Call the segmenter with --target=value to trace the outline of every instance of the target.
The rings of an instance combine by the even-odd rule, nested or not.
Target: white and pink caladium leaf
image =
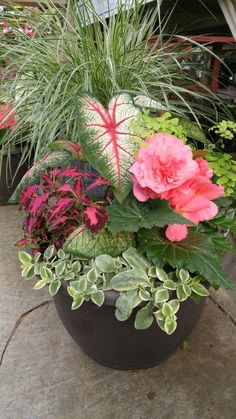
[[[130,140],[130,123],[136,116],[139,111],[132,103],[131,99],[126,93],[112,98],[107,109],[94,98],[87,96],[82,98],[80,102],[81,109],[85,125],[91,133],[91,135],[80,139],[80,143],[83,151],[87,159],[94,168],[105,178],[111,180],[114,192],[118,200],[122,202],[128,194],[131,189],[131,179],[129,170],[134,160],[134,147]]]

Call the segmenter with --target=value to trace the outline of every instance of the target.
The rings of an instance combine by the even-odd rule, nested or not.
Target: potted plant
[[[221,267],[221,257],[225,250],[236,251],[224,235],[230,229],[235,233],[235,219],[233,215],[234,198],[230,190],[224,198],[224,187],[220,184],[220,175],[215,175],[210,165],[215,159],[210,143],[205,143],[205,150],[196,150],[195,140],[188,133],[189,126],[198,129],[193,124],[167,114],[159,116],[142,112],[135,106],[130,96],[123,94],[114,97],[106,108],[96,99],[86,94],[78,100],[76,110],[78,119],[80,143],[75,147],[74,143],[60,142],[54,145],[65,150],[54,152],[33,167],[23,179],[15,195],[19,196],[20,208],[24,215],[23,223],[24,237],[16,244],[31,246],[31,251],[19,253],[22,269],[22,276],[27,280],[37,277],[34,288],[39,290],[47,285],[55,303],[60,318],[71,335],[90,356],[102,364],[118,368],[139,368],[153,365],[166,359],[189,335],[197,322],[203,307],[205,298],[209,295],[209,286],[232,288],[231,282]],[[95,170],[85,170],[88,164]]]

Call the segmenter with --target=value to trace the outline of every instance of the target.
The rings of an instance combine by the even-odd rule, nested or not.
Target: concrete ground
[[[32,283],[21,280],[18,258],[13,244],[20,235],[17,207],[0,207],[0,369],[0,419],[236,419],[236,295],[225,291],[212,292],[212,296],[208,300],[201,319],[189,340],[189,346],[186,350],[180,349],[166,362],[149,370],[125,371],[113,370],[99,365],[87,357],[70,337],[58,318],[55,308],[46,290],[32,291]],[[225,262],[229,271],[234,272],[235,262],[229,257]]]

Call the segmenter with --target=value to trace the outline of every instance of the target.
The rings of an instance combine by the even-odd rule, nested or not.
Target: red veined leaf
[[[74,199],[72,198],[60,198],[50,212],[50,216],[48,220],[50,222],[54,217],[60,215],[58,214],[63,214],[70,206],[73,203]]]
[[[31,212],[33,216],[36,216],[38,213],[43,211],[45,204],[47,201],[49,197],[49,193],[44,193],[41,195],[37,195],[35,199],[31,203]]]
[[[66,183],[57,189],[59,190],[57,191],[66,192],[72,192],[72,189],[70,185]]]
[[[108,219],[107,214],[105,208],[99,205],[95,205],[91,206],[87,206],[84,212],[84,220],[86,227],[96,234],[97,233],[106,225]]]
[[[138,113],[138,109],[134,107],[128,95],[123,94],[113,98],[110,102],[107,110],[97,100],[90,97],[84,97],[81,101],[82,110],[86,121],[86,127],[92,132],[89,138],[81,137],[80,141],[84,153],[87,159],[92,165],[102,176],[111,180],[117,197],[121,202],[127,195],[131,188],[131,180],[129,170],[134,160],[134,147],[130,139],[131,130],[130,129],[130,123]]]

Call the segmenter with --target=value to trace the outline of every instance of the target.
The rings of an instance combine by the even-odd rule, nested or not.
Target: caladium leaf
[[[65,242],[63,246],[63,250],[67,253],[72,254],[81,258],[89,259],[94,258],[100,255],[105,254],[115,257],[118,256],[128,248],[131,246],[135,246],[135,241],[134,236],[130,233],[126,233],[112,234],[105,229],[104,229],[95,235],[89,230],[85,226],[81,226],[72,232]]]
[[[20,182],[18,186],[8,202],[14,204],[18,203],[20,194],[27,186],[35,184],[39,182],[40,177],[39,175],[44,172],[46,168],[62,167],[66,166],[70,162],[71,158],[71,154],[66,151],[60,151],[54,152],[48,154],[43,158],[34,164],[27,172],[23,177]]]
[[[112,98],[107,109],[102,106],[96,99],[89,97],[85,97],[81,99],[80,105],[84,115],[85,126],[91,131],[91,135],[88,137],[81,138],[80,143],[85,156],[92,166],[104,177],[112,181],[115,195],[119,201],[123,201],[131,189],[131,179],[129,171],[134,159],[134,147],[129,138],[130,134],[130,124],[133,119],[138,113],[138,109],[134,107],[128,95],[123,94]]]

